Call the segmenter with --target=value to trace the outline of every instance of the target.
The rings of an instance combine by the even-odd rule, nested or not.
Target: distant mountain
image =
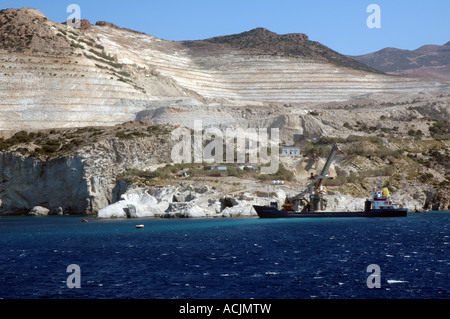
[[[301,57],[324,63],[330,63],[342,67],[358,70],[376,73],[382,73],[355,60],[347,57],[317,42],[309,40],[308,35],[301,33],[277,34],[265,28],[260,27],[248,31],[237,34],[216,37],[208,39],[195,41],[184,41],[184,44],[193,48],[202,49],[208,48],[223,49],[232,49],[253,54],[292,57]]]
[[[450,41],[443,45],[425,45],[415,50],[404,50],[393,48],[386,48],[376,52],[364,55],[350,57],[380,71],[392,74],[404,75],[418,77],[430,78],[447,81],[450,81]]]

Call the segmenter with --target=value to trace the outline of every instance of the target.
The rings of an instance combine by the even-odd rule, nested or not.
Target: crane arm
[[[335,143],[329,155],[326,163],[323,168],[321,173],[320,173],[313,182],[314,183],[312,184],[317,183],[317,187],[319,187],[323,181],[324,179],[328,178],[328,172],[331,165],[336,156],[336,154],[339,150],[339,152],[344,153],[343,152],[340,148],[337,143]]]
[[[343,152],[340,148],[337,143],[335,143],[322,170],[320,174],[316,176],[314,180],[310,183],[304,191],[294,197],[295,198],[300,198],[306,195],[307,194],[311,194],[314,192],[314,188],[319,188],[324,180],[329,177],[328,176],[328,172],[331,165],[336,156],[336,154],[339,150],[339,152],[344,153]]]

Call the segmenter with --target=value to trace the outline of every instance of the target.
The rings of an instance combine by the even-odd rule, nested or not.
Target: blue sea
[[[450,297],[450,262],[449,258],[450,236],[450,212],[429,212],[424,214],[412,213],[406,217],[390,218],[264,219],[252,218],[194,219],[143,219],[99,220],[91,217],[83,224],[81,216],[16,217],[0,217],[0,299],[251,299],[412,299],[446,299]],[[379,287],[368,288],[368,277],[377,274],[371,280],[378,280]],[[77,277],[79,288],[69,288],[68,282],[75,283]],[[78,271],[67,269],[69,265],[77,265]],[[370,265],[376,265],[380,272],[374,273]],[[137,229],[136,224],[144,224],[145,228]]]

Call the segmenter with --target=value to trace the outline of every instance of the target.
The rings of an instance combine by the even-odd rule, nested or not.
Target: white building
[[[225,165],[220,165],[218,166],[211,166],[210,171],[225,171],[227,170],[227,166]]]
[[[300,148],[295,146],[283,146],[281,149],[281,156],[287,156],[296,157],[300,156]]]

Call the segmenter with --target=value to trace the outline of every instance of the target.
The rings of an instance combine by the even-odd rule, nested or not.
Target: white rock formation
[[[30,216],[47,216],[49,213],[49,209],[46,208],[41,206],[36,206],[32,208],[28,214]]]
[[[326,196],[327,204],[327,211],[363,211],[364,209],[365,198],[355,198],[351,196],[346,194],[342,194],[338,192],[331,192],[334,194],[329,194]]]
[[[230,196],[224,196],[211,189],[206,186],[200,187],[193,187],[189,185],[185,187],[181,186],[160,188],[156,189],[134,189],[129,191],[123,195],[121,200],[100,210],[97,215],[98,218],[118,218],[151,217],[180,218],[228,217],[250,217],[257,215],[252,205],[256,204],[259,205],[267,203],[267,197],[259,197],[250,193],[246,193],[238,198]],[[277,190],[272,199],[278,201],[280,204],[284,202],[286,195],[283,190]]]
[[[175,217],[182,218],[209,217],[212,215],[207,210],[203,209],[195,203],[191,202],[180,202],[176,203],[170,203],[168,208],[164,217]]]
[[[125,218],[154,217],[153,211],[150,208],[158,203],[157,200],[146,192],[140,192],[134,191],[122,195],[122,199],[119,201],[100,210],[97,215],[98,218]]]

